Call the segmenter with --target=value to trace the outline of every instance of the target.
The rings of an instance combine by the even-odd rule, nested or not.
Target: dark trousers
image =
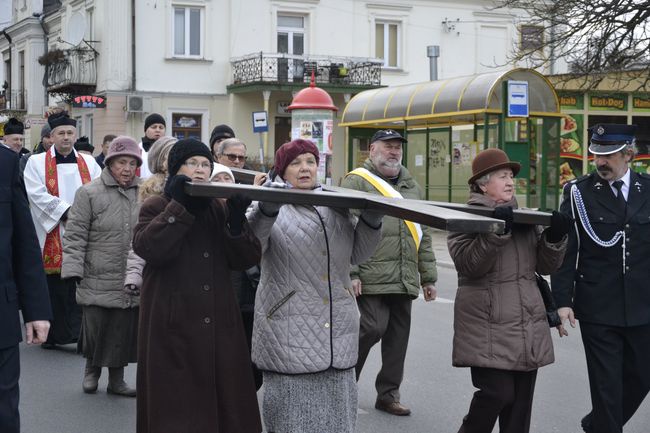
[[[356,369],[357,381],[372,346],[381,340],[382,366],[376,380],[377,400],[389,402],[400,402],[399,388],[403,379],[405,358],[407,350],[410,331],[412,299],[407,295],[389,294],[387,295],[362,295],[357,298],[360,314],[359,354]]]
[[[580,327],[586,356],[592,404],[592,409],[589,433],[621,433],[624,425],[634,414],[650,390],[650,325],[631,327],[617,327],[580,322]]]
[[[500,433],[529,433],[532,406],[537,370],[525,372],[472,367],[471,371],[472,383],[479,390],[474,393],[468,414],[464,418],[463,423],[458,433],[491,433],[498,417]]]
[[[67,344],[77,342],[80,334],[82,311],[76,302],[76,284],[70,280],[61,280],[61,274],[47,275],[47,281],[53,313],[53,318],[47,340],[47,344]]]
[[[19,377],[20,373],[19,352],[18,344],[8,348],[0,349],[0,432],[5,433],[20,433],[20,428],[19,413],[18,409],[19,401]]]

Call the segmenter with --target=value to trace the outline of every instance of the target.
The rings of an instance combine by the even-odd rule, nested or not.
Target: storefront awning
[[[550,82],[541,74],[531,69],[515,69],[420,83],[388,87],[363,91],[350,100],[345,109],[339,126],[382,127],[397,127],[423,125],[473,122],[485,113],[502,113],[502,82],[510,80],[527,81],[529,86],[529,111],[531,116],[560,116],[560,105],[556,94]]]

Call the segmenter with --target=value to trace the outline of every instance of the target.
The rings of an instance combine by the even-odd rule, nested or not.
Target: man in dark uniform
[[[43,268],[40,249],[26,198],[19,175],[19,155],[5,146],[0,146],[0,228],[0,293],[0,433],[18,433],[20,429],[18,408],[19,396],[19,376],[20,372],[18,343],[22,340],[19,310],[22,310],[28,344],[40,344],[46,340],[52,316],[45,274]]]
[[[569,243],[563,266],[552,278],[553,293],[562,319],[575,327],[575,320],[579,319],[587,363],[593,411],[582,419],[582,428],[589,433],[621,433],[623,426],[634,415],[650,388],[650,209],[650,176],[633,172],[629,167],[634,155],[634,125],[603,124],[593,127],[589,150],[594,156],[596,171],[573,181],[565,187],[561,211],[575,218],[576,231],[570,232]]]

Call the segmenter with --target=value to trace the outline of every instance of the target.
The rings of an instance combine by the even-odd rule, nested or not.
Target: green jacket
[[[418,297],[421,285],[436,282],[437,278],[436,262],[432,246],[431,229],[422,225],[423,235],[418,253],[414,240],[405,223],[400,219],[386,216],[383,220],[382,231],[382,239],[373,256],[367,261],[359,265],[351,267],[351,279],[361,279],[363,295],[392,294],[407,294],[414,298]],[[411,176],[407,169],[402,167],[399,175],[398,182],[394,187],[404,198],[415,199],[424,199],[424,191]],[[378,191],[364,179],[357,175],[347,175],[340,186],[347,188],[380,195]],[[367,159],[363,166],[374,174],[382,177],[375,168],[371,161]],[[391,181],[385,178],[388,183],[392,185]]]

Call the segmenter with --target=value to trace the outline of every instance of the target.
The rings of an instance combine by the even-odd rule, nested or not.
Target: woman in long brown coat
[[[473,175],[469,180],[471,192],[468,204],[495,208],[494,218],[505,220],[505,233],[501,235],[492,233],[478,234],[449,233],[448,246],[458,274],[458,289],[455,302],[454,320],[453,365],[457,367],[471,367],[472,384],[477,388],[459,433],[491,433],[498,417],[500,433],[528,433],[530,424],[530,419],[537,369],[554,361],[552,342],[544,304],[536,282],[535,273],[548,274],[556,270],[562,262],[567,242],[570,219],[554,211],[551,226],[543,232],[540,227],[525,225],[513,225],[513,208],[517,207],[513,178],[520,169],[519,163],[509,161],[505,152],[497,149],[487,149],[477,155],[472,164]]]
[[[207,146],[195,140],[181,140],[172,147],[168,160],[169,178],[165,187],[165,195],[149,197],[143,204],[133,240],[134,251],[146,261],[141,292],[141,306],[138,359],[137,433],[259,433],[262,429],[245,337],[238,306],[229,276],[232,269],[243,270],[260,261],[260,243],[250,231],[245,220],[245,211],[250,202],[237,197],[227,201],[192,197],[185,194],[184,185],[187,180],[198,182],[208,181],[212,168],[212,157]]]

